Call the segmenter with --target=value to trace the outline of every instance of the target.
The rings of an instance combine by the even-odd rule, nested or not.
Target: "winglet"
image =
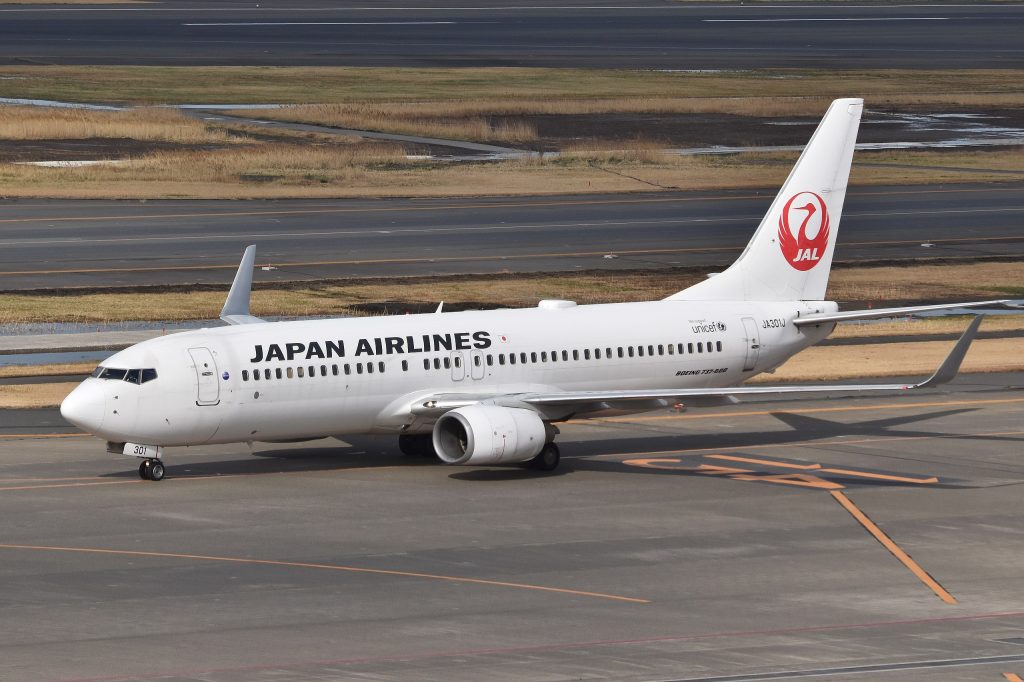
[[[933,375],[925,381],[912,388],[931,388],[949,382],[955,377],[968,350],[976,335],[979,326],[985,315],[978,315],[972,321],[947,357]]]
[[[256,245],[249,245],[245,250],[235,277],[220,315],[220,319],[230,324],[244,324],[264,321],[249,314],[250,298]]]

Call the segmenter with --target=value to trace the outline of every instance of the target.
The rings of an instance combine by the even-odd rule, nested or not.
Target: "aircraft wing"
[[[824,323],[892,317],[930,311],[953,310],[965,308],[1007,306],[1013,303],[1008,299],[929,305],[846,311],[831,313],[813,314],[796,318],[792,322],[797,327]]]
[[[833,392],[903,391],[934,387],[948,382],[955,377],[966,354],[975,337],[983,316],[977,316],[970,324],[938,369],[926,380],[912,384],[832,384],[777,386],[746,386],[707,388],[653,390],[584,391],[490,395],[456,394],[439,394],[418,399],[412,409],[413,414],[424,415],[441,414],[449,410],[477,403],[485,403],[511,407],[531,407],[550,417],[554,414],[577,414],[615,409],[638,409],[666,407],[676,402],[710,400],[728,401],[738,396]]]

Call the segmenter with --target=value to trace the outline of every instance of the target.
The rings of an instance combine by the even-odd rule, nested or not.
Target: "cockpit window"
[[[142,384],[157,378],[157,374],[156,370],[151,368],[143,369],[121,369],[98,366],[90,376],[97,378],[107,380],[123,380],[130,383],[137,384]]]

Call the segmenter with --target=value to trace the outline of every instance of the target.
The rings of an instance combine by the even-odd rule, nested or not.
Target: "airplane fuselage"
[[[94,434],[113,442],[134,442],[165,446],[302,439],[354,433],[428,433],[434,420],[411,410],[418,398],[436,394],[516,394],[537,392],[728,387],[779,365],[795,353],[825,337],[835,325],[793,326],[795,316],[832,311],[837,307],[829,302],[657,302],[578,306],[564,302],[546,302],[539,308],[251,324],[178,333],[144,342],[116,354],[103,363],[104,369],[155,369],[156,378],[142,383],[94,377],[81,384],[82,399],[104,412],[93,416]]]

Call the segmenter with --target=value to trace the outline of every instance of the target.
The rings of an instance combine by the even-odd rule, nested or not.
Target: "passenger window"
[[[682,343],[678,343],[677,346],[677,350],[680,355],[684,354],[684,346]]]
[[[622,347],[618,347],[617,350],[617,355],[619,358],[623,358],[624,354],[623,349]]]
[[[494,363],[494,359],[492,354],[488,354],[486,357],[486,362],[487,366],[493,366]]]
[[[474,366],[479,367],[481,366],[481,357],[478,355],[474,355],[473,358],[473,362]]]
[[[639,357],[644,357],[645,353],[644,352],[644,347],[642,346],[638,346],[637,348],[637,352]]]
[[[356,374],[361,375],[363,372],[363,364],[361,363],[355,363]]]
[[[443,365],[446,370],[451,368],[451,358],[449,357],[444,357],[443,360]]]
[[[321,365],[321,376],[327,376],[327,366],[325,365]]]
[[[385,364],[383,361],[379,361],[378,364],[378,369],[379,373],[384,373],[385,369]]]
[[[289,367],[286,370],[287,378],[289,379],[293,378],[293,368]]]
[[[316,378],[316,370],[315,366],[309,366],[308,371],[308,376],[312,378]]]
[[[562,360],[564,361],[568,361],[569,357],[568,356],[568,351],[564,350],[561,352],[562,356]]]
[[[374,371],[374,366],[373,362],[367,362],[366,365],[366,372],[371,375]]]
[[[634,358],[634,347],[630,346],[628,347],[627,348],[628,356],[632,358],[633,356]]]
[[[516,354],[514,353],[510,353],[509,356],[509,364],[511,365],[515,365],[516,363]]]
[[[282,369],[280,368],[276,368],[276,378],[280,380],[281,378],[282,380]]]
[[[339,368],[337,364],[333,364],[332,367],[332,373],[335,377],[339,375]]]
[[[408,371],[408,361],[403,359],[401,365],[402,363],[402,370],[404,371]]]
[[[256,369],[258,370],[253,370],[252,375],[254,381],[259,381],[260,379],[260,370]],[[245,370],[243,370],[243,380],[247,380],[245,378]]]
[[[687,352],[692,355],[694,351],[694,347],[692,342],[687,344]]]
[[[590,349],[584,349],[583,354],[584,359],[586,360],[590,360],[591,358]]]
[[[547,353],[546,351],[542,351],[540,355],[541,357],[541,362],[547,363]]]
[[[455,368],[461,368],[462,365],[461,360],[461,356],[455,356],[453,359],[454,364]]]
[[[595,359],[601,359],[601,349],[599,349],[601,348],[595,349],[594,354],[595,352]]]
[[[664,350],[664,346],[660,343],[657,347],[659,357],[660,356],[665,354]]]
[[[670,344],[667,347],[667,351],[668,355],[673,355],[674,353],[674,345]]]
[[[527,353],[521,351],[520,356],[520,360],[521,364],[525,364],[528,362],[527,357]]]
[[[247,382],[249,379],[249,374],[248,370],[242,370],[242,378],[243,382]]]
[[[654,348],[653,344],[647,347],[648,353],[649,356],[653,357],[655,353],[654,352]]]
[[[300,366],[297,369],[297,375],[300,379],[304,377],[304,368]]]
[[[435,357],[434,359],[433,357],[433,365],[435,370],[439,370],[441,367],[441,363],[440,359]]]
[[[129,383],[138,384],[140,383],[141,370],[137,369],[130,369],[132,370],[127,370],[126,375],[124,380]]]
[[[429,370],[430,368],[430,361],[428,358],[424,358],[423,361],[424,370]]]
[[[499,354],[498,357],[498,362],[501,366],[505,365],[505,358],[504,354]]]
[[[551,354],[551,361],[553,362],[557,362],[558,360],[558,352],[556,351],[552,351]]]
[[[580,357],[579,352],[578,350],[574,349],[572,352],[572,356],[574,361],[578,361]]]
[[[716,348],[718,352],[721,352],[722,350],[722,343],[721,341],[717,341],[716,344]]]
[[[531,352],[530,357],[530,361],[535,364],[537,363],[538,359],[537,353],[535,352]]]
[[[703,353],[703,342],[698,342],[697,345],[697,353]]]

